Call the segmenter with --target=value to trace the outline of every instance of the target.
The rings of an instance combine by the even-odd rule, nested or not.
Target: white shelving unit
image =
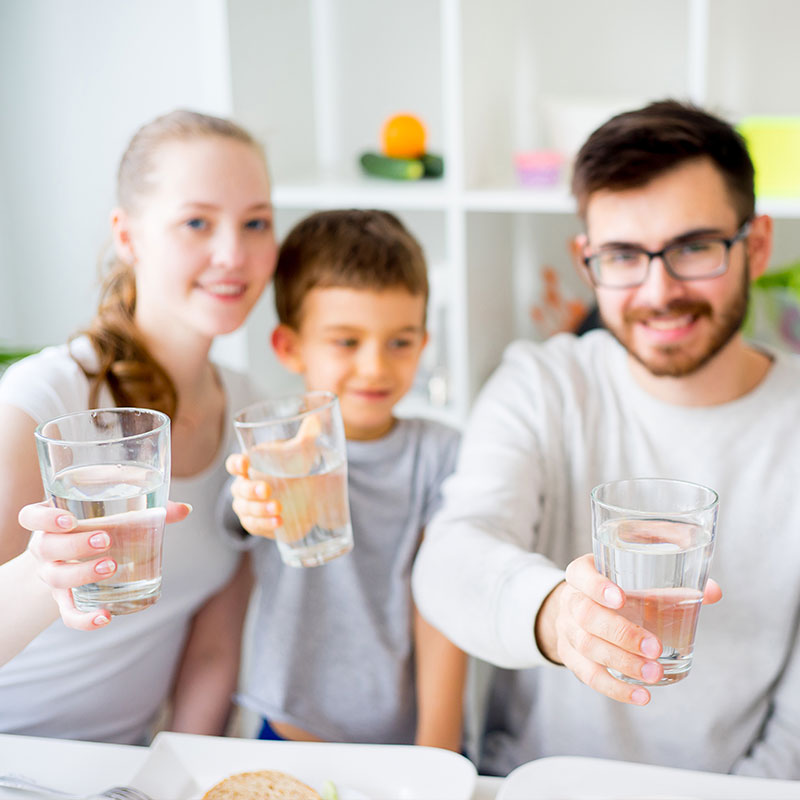
[[[783,77],[800,74],[800,53],[793,40],[800,27],[800,5],[793,0],[605,0],[403,0],[227,0],[234,115],[265,141],[272,168],[279,234],[312,210],[336,207],[382,207],[398,213],[422,242],[430,265],[433,289],[430,313],[432,337],[420,391],[410,398],[407,409],[463,423],[476,393],[513,337],[541,335],[528,313],[540,291],[540,272],[546,264],[557,269],[565,294],[588,300],[589,294],[569,263],[566,242],[580,228],[565,181],[550,190],[522,188],[513,173],[513,151],[551,146],[572,153],[587,132],[616,111],[668,96],[690,99],[733,120],[751,113],[800,113],[800,88]],[[399,111],[410,111],[427,122],[430,150],[445,156],[445,178],[406,184],[365,177],[358,172],[357,156],[366,149],[378,150],[382,120]],[[762,198],[759,207],[777,218],[776,264],[800,253],[800,200]],[[251,367],[278,385],[287,380],[268,350],[271,299],[266,300],[248,328],[248,357]],[[446,404],[437,406],[425,392],[425,378],[435,372],[437,395],[446,382]]]

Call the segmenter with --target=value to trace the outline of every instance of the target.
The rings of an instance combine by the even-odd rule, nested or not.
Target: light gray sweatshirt
[[[432,520],[415,566],[412,589],[421,612],[464,650],[502,667],[494,676],[480,770],[500,775],[533,758],[557,755],[583,755],[723,772],[800,779],[800,647],[797,636],[800,613],[800,357],[777,353],[765,379],[750,394],[711,408],[667,405],[645,392],[632,378],[624,349],[604,330],[579,338],[562,334],[541,345],[520,342],[509,346],[503,362],[481,394],[466,431],[456,472],[444,485],[444,507]],[[723,601],[701,610],[692,673],[678,684],[652,690],[653,700],[645,708],[620,704],[587,688],[568,669],[547,663],[536,647],[533,632],[536,613],[572,558],[591,551],[590,489],[601,482],[628,477],[670,477],[706,484],[720,494],[720,516],[711,575],[723,588]]]

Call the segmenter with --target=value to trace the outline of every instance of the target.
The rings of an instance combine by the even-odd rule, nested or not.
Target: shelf
[[[451,204],[451,195],[446,179],[422,179],[414,181],[389,180],[360,174],[354,171],[310,176],[298,179],[276,180],[273,189],[273,204],[280,208],[297,208],[320,209],[350,207],[442,211]]]
[[[800,197],[773,197],[757,198],[757,212],[768,215],[777,219],[800,219]]]
[[[463,203],[466,211],[505,212],[530,212],[559,214],[574,213],[576,209],[575,202],[566,186],[558,186],[551,188],[535,188],[519,186],[503,187],[468,190],[463,197]]]

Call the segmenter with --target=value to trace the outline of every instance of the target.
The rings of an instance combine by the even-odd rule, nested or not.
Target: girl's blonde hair
[[[136,292],[133,266],[114,255],[108,266],[102,285],[97,313],[84,334],[89,338],[97,355],[98,368],[91,372],[81,365],[90,381],[89,407],[97,407],[103,384],[108,385],[116,405],[157,409],[173,417],[177,410],[178,396],[172,379],[149,351],[135,325]],[[135,133],[120,162],[117,178],[117,201],[125,211],[135,212],[139,204],[153,188],[154,156],[163,144],[207,137],[219,137],[235,140],[251,146],[263,157],[261,147],[248,132],[233,122],[221,118],[184,110],[176,110],[147,123]]]

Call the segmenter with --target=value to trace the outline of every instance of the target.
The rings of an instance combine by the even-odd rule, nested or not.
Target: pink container
[[[565,158],[559,151],[551,150],[533,150],[514,153],[514,160],[516,171],[520,182],[523,186],[542,187],[554,186],[559,182]]]

